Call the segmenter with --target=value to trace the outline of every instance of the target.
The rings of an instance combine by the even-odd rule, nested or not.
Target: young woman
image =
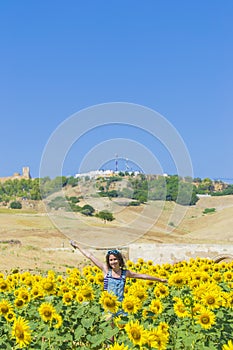
[[[104,275],[104,290],[109,292],[113,292],[117,296],[119,301],[122,301],[124,297],[124,289],[126,278],[132,278],[148,280],[156,281],[166,283],[167,281],[166,279],[162,279],[151,275],[145,274],[141,274],[125,269],[125,265],[123,257],[120,251],[116,249],[109,250],[106,255],[106,262],[104,263],[98,259],[89,252],[84,249],[75,241],[70,241],[70,243],[74,248],[79,250],[82,254],[93,262],[97,267],[101,269]]]

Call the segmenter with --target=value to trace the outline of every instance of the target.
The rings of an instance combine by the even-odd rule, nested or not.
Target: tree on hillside
[[[77,186],[79,181],[79,178],[76,178],[72,176],[70,177],[68,177],[67,181],[67,185],[71,185],[73,187]]]
[[[178,204],[187,206],[188,205],[195,205],[198,200],[198,198],[196,194],[196,187],[191,184],[192,183],[181,182],[180,184],[179,191],[176,202]]]
[[[81,210],[81,213],[87,216],[92,216],[95,211],[95,209],[90,205],[87,204],[83,206]]]
[[[62,196],[57,196],[57,197],[51,200],[48,204],[49,207],[54,209],[57,210],[62,208],[66,210],[69,209],[69,205],[65,198]]]
[[[10,208],[13,209],[22,209],[22,204],[18,201],[14,201],[10,203]]]
[[[96,214],[96,218],[97,217],[105,221],[113,221],[114,219],[113,214],[110,212],[106,210],[103,210]]]
[[[54,193],[61,191],[63,187],[65,187],[67,183],[67,178],[64,176],[58,176],[52,180],[48,177],[41,179],[40,184],[40,189],[42,198],[46,198],[48,196]]]

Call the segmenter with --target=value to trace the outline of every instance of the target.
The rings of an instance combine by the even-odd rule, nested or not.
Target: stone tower
[[[23,167],[23,172],[22,177],[26,179],[30,179],[31,178],[30,171],[29,167]]]

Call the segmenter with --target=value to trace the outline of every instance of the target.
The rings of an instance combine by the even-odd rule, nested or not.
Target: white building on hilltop
[[[112,176],[117,173],[112,170],[95,170],[85,173],[79,173],[74,175],[75,178],[81,178],[89,176],[87,177],[91,178],[104,177],[108,177]]]

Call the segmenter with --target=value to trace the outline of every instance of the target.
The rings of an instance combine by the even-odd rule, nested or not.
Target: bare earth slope
[[[172,203],[152,203],[139,207],[124,207],[118,203],[114,208],[114,202],[109,204],[114,212],[115,221],[108,223],[104,223],[96,218],[89,218],[77,213],[75,217],[68,213],[60,211],[48,214],[44,212],[36,212],[32,210],[11,212],[2,210],[0,212],[0,272],[8,271],[13,268],[26,269],[50,269],[63,270],[67,267],[77,266],[84,263],[83,257],[76,253],[70,248],[69,239],[77,239],[95,250],[95,254],[103,257],[106,247],[120,246],[127,257],[127,247],[131,242],[160,243],[200,243],[233,244],[233,196],[226,196],[222,197],[201,197],[196,206],[186,208],[177,206]],[[216,208],[215,213],[203,214],[204,208]],[[179,219],[176,223],[177,218],[176,213]],[[14,242],[9,243],[10,239]],[[14,244],[16,240],[20,241]]]

